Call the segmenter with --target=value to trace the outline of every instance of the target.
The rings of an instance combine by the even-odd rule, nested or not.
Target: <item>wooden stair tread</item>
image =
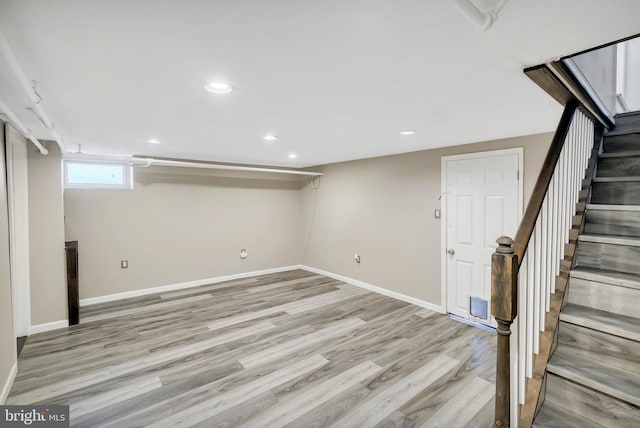
[[[571,277],[608,284],[630,288],[640,289],[640,275],[608,270],[594,268],[582,266],[578,266],[573,268],[570,274]]]
[[[578,242],[589,242],[605,244],[621,245],[626,246],[640,247],[640,238],[628,237],[617,236],[613,235],[595,234],[581,234],[578,238]]]
[[[640,128],[635,127],[631,127],[629,128],[624,128],[617,130],[614,129],[607,132],[603,135],[605,138],[608,137],[624,135],[633,134],[640,134]]]
[[[640,111],[627,111],[629,112],[624,112],[616,113],[614,117],[614,118],[618,123],[625,118],[632,118],[636,116],[640,116]]]
[[[566,409],[563,405],[558,405],[552,402],[545,401],[532,426],[534,428],[565,428],[569,427],[582,428],[602,428],[603,426],[589,419],[583,417]]]
[[[629,157],[633,157],[640,156],[640,150],[633,150],[631,151],[609,152],[604,152],[600,154],[599,153],[599,158],[610,158]]]
[[[633,373],[607,364],[599,358],[598,354],[584,351],[580,354],[572,352],[566,347],[559,346],[548,364],[548,371],[582,385],[640,407],[640,374]]]
[[[612,313],[583,306],[570,303],[560,312],[560,320],[566,322],[589,328],[640,342],[640,319],[635,318]]]
[[[618,211],[629,211],[640,212],[640,205],[619,205],[597,204],[587,204],[586,207],[587,210],[595,210]]]
[[[560,406],[564,409],[596,423],[609,427],[640,427],[640,408],[630,404],[553,374],[548,372],[547,381],[547,394],[545,402],[556,406]]]
[[[592,179],[592,182],[640,182],[640,176],[631,176],[621,177],[612,176],[608,177],[596,177]]]

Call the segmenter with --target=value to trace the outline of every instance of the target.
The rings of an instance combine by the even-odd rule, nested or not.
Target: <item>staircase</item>
[[[548,362],[546,384],[546,398],[533,424],[534,427],[640,427],[640,112],[618,115],[615,128],[605,135],[591,189],[590,203],[586,207],[584,223],[578,239],[574,265],[571,269],[568,290],[568,296],[561,311],[557,348]]]

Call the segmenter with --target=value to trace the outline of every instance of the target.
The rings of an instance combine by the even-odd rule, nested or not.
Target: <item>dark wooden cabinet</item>
[[[69,325],[75,325],[79,323],[79,293],[78,270],[78,241],[67,241],[65,244],[67,275],[68,312],[69,321]]]

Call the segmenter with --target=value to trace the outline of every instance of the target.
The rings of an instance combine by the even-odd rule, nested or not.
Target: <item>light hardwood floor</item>
[[[170,427],[187,426],[210,427],[460,427],[490,427],[493,419],[495,367],[495,334],[454,321],[440,314],[305,271],[298,270],[107,303],[82,308],[81,324],[72,328],[30,336],[19,359],[19,370],[7,404],[69,404],[72,427]]]

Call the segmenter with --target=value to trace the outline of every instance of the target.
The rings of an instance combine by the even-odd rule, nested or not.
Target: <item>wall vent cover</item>
[[[472,316],[486,320],[488,319],[488,301],[479,297],[475,297],[471,296],[470,299],[470,313]]]

